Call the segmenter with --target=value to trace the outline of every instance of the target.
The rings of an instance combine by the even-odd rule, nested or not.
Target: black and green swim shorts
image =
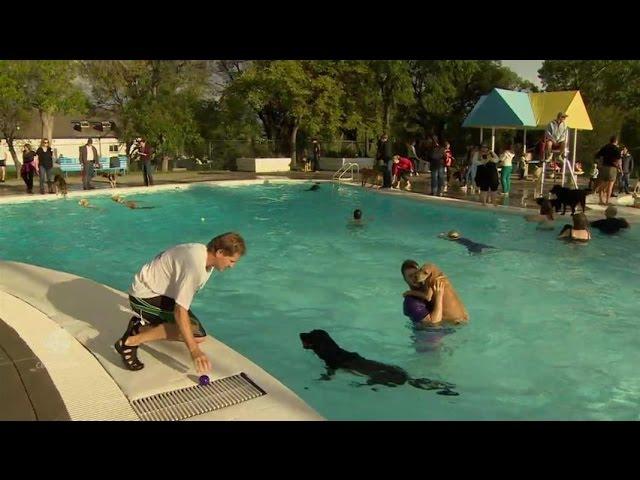
[[[129,295],[129,300],[131,308],[146,321],[154,325],[158,325],[164,323],[176,323],[174,315],[175,300],[165,296],[158,296],[143,299]],[[188,313],[193,329],[195,337],[204,337],[207,335],[205,330],[201,323],[190,308]]]

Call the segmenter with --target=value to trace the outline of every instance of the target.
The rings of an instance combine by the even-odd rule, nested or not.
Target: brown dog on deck
[[[68,193],[68,189],[67,184],[63,176],[59,174],[54,175],[54,179],[53,183],[55,188],[56,194],[59,194],[66,197]]]
[[[437,279],[442,278],[445,280],[445,284],[443,300],[443,314],[442,316],[443,322],[448,322],[456,324],[465,323],[469,320],[469,316],[465,307],[451,283],[446,276],[435,264],[425,264],[415,273],[414,282],[423,286],[424,290],[422,292],[427,300],[431,300],[433,293],[432,287]]]
[[[376,169],[362,168],[360,171],[362,187],[366,186],[367,181],[373,185],[381,186],[383,181],[383,176],[381,172]]]

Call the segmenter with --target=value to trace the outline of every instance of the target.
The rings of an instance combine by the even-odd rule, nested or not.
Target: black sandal
[[[144,364],[138,359],[137,354],[138,346],[129,346],[125,344],[126,341],[130,336],[138,334],[141,326],[137,317],[132,317],[129,323],[126,331],[122,338],[117,341],[114,345],[116,351],[120,354],[125,365],[129,370],[136,371],[144,368]]]

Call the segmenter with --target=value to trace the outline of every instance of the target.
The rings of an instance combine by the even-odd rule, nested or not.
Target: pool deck
[[[197,378],[185,349],[176,342],[159,342],[141,348],[139,355],[147,367],[136,373],[125,369],[113,347],[114,342],[122,333],[130,316],[126,294],[84,278],[35,266],[12,262],[0,262],[0,381],[6,394],[0,397],[0,420],[140,420],[131,405],[132,401],[146,396],[194,385]],[[244,372],[266,391],[268,395],[191,418],[196,420],[267,419],[318,420],[323,418],[282,384],[259,367],[214,338],[208,337],[202,347],[212,360],[214,368],[213,380]],[[140,173],[119,177],[118,189],[111,189],[105,179],[95,179],[95,190],[83,191],[79,176],[68,179],[70,199],[117,193],[130,195],[185,188],[200,182],[228,185],[274,181],[331,181],[334,172],[271,174],[221,171],[157,173],[155,188],[144,187]],[[493,209],[497,212],[515,214],[531,213],[537,206],[531,197],[533,188],[530,181],[513,180],[511,196],[499,198],[499,207],[481,206],[476,196],[450,192],[441,198],[424,194],[429,188],[429,175],[422,174],[412,179],[413,193],[382,189],[381,194],[403,196],[465,208]],[[0,204],[61,199],[53,195],[25,194],[22,180],[12,179],[0,184]],[[640,222],[640,209],[619,205],[619,215],[633,223]],[[603,206],[588,204],[587,216],[591,219],[602,217]],[[91,304],[79,302],[78,298],[91,298]]]
[[[197,385],[198,378],[189,355],[182,342],[154,342],[140,348],[139,357],[146,367],[136,372],[125,369],[113,345],[122,335],[131,316],[127,294],[85,278],[66,273],[17,262],[0,262],[0,310],[2,314],[0,337],[1,352],[9,352],[0,357],[2,377],[15,393],[11,396],[0,396],[0,419],[65,419],[65,411],[71,420],[139,420],[131,404],[136,400]],[[210,335],[199,345],[212,361],[213,369],[209,375],[212,381],[244,373],[267,394],[211,411],[190,416],[188,420],[323,420],[320,416],[294,393],[260,367]],[[54,400],[46,416],[40,412],[47,387],[49,392],[56,389],[65,406],[56,408]],[[20,338],[29,348],[29,352],[20,350],[15,344]],[[25,396],[30,399],[39,398],[30,411]]]

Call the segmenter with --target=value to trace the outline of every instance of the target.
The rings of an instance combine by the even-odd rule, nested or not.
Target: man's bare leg
[[[554,141],[548,140],[545,143],[545,148],[544,161],[550,160],[552,156],[553,142]]]
[[[126,346],[138,346],[142,344],[154,341],[162,340],[179,341],[183,341],[183,338],[179,331],[177,325],[164,323],[153,327],[143,327],[138,335],[128,337],[125,343]],[[204,337],[196,337],[195,340],[198,344],[204,342]]]
[[[612,194],[615,181],[608,181],[606,185],[606,204],[608,205]]]

